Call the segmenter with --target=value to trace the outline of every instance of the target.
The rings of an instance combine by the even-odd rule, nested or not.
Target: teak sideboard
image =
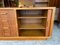
[[[24,7],[26,8],[0,8],[0,40],[35,40],[46,39],[50,38],[52,34],[52,30],[54,21],[55,9],[57,8],[53,7],[34,7],[28,8]]]

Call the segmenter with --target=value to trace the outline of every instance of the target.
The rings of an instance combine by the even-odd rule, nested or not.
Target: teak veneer
[[[55,9],[57,8],[53,7],[32,7],[28,8],[24,7],[26,8],[0,8],[0,40],[38,40],[51,38],[53,26],[54,21]],[[34,13],[33,13],[34,12],[37,11],[38,11],[38,14]],[[31,11],[34,11],[32,12],[31,14]],[[40,12],[41,12],[41,13],[40,14]],[[26,14],[25,15],[25,13],[26,13]]]

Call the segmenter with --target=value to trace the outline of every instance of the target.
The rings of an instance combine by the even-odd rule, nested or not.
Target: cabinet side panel
[[[51,37],[53,28],[54,23],[54,19],[56,8],[55,8],[53,9],[52,10],[51,21],[50,20],[51,24],[50,22],[50,29],[49,34]]]
[[[50,28],[49,30],[50,26],[50,22],[51,18],[52,10],[49,9],[47,14],[47,18],[46,27],[46,36],[49,36],[49,32]]]

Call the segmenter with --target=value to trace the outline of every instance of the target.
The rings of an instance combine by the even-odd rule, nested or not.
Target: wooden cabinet
[[[0,39],[3,40],[31,40],[29,39],[34,40],[42,39],[46,39],[50,38],[50,37],[52,33],[53,24],[55,12],[55,7],[33,7],[31,8],[0,8]]]

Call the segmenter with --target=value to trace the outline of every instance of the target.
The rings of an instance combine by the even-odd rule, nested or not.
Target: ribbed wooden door
[[[16,17],[15,10],[11,9],[0,9],[0,13],[1,11],[0,15],[1,19],[0,18],[1,23],[0,21],[1,26],[0,27],[1,29],[0,30],[3,30],[1,31],[0,32],[2,32],[1,36],[2,35],[5,37],[11,37],[18,36],[18,33],[17,24],[16,20],[17,21]]]

